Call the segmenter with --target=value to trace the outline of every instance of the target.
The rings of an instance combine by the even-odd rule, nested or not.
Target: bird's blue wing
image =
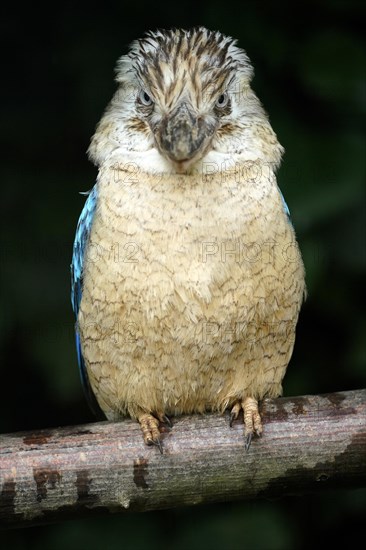
[[[289,222],[292,224],[291,218],[290,211],[287,204],[281,191],[279,190],[280,195],[282,200],[283,207],[286,214]]]
[[[80,338],[77,319],[82,296],[83,282],[83,270],[85,251],[88,243],[97,203],[97,186],[95,185],[88,196],[78,222],[74,241],[71,268],[71,301],[76,320],[75,328],[75,332],[77,355],[82,385],[90,407],[97,417],[101,417],[103,415],[95,397],[91,387],[82,353]]]
[[[77,318],[82,295],[83,266],[84,262],[84,255],[87,243],[88,243],[92,224],[95,212],[97,200],[97,190],[95,185],[89,193],[83,209],[79,218],[74,241],[71,268],[71,298],[73,310],[76,318]]]

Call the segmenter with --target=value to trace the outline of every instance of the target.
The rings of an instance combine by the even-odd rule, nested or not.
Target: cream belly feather
[[[253,178],[227,172],[203,176],[191,175],[135,173],[131,168],[117,170],[104,165],[98,176],[98,202],[85,261],[83,292],[78,319],[84,357],[91,385],[101,408],[111,420],[127,414],[137,418],[143,413],[174,414],[221,410],[249,396],[258,399],[268,396],[275,397],[281,394],[281,383],[293,350],[296,323],[304,292],[304,270],[292,226],[287,218],[273,172]]]

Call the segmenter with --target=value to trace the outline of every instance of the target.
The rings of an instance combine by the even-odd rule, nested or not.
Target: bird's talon
[[[238,419],[239,413],[242,407],[240,403],[236,403],[233,407],[231,411],[230,418],[230,422],[229,424],[231,428],[233,425],[234,420]]]
[[[168,426],[168,428],[172,428],[172,426],[173,426],[171,421],[169,417],[165,415],[162,415],[161,420],[162,422]]]
[[[162,443],[160,439],[156,439],[158,440],[151,440],[151,443],[150,441],[149,445],[153,445],[152,444],[158,447],[161,454],[163,454],[163,448]]]
[[[230,420],[229,425],[231,429],[233,426],[233,422],[237,419],[237,415],[235,413],[231,412],[230,416]]]
[[[230,427],[232,427],[233,422],[239,415],[240,410],[243,409],[245,430],[244,434],[245,440],[245,448],[247,452],[250,447],[253,436],[255,433],[259,437],[262,433],[262,424],[261,419],[258,408],[258,401],[251,397],[246,397],[243,401],[235,403],[231,411],[230,418]]]
[[[163,449],[160,437],[159,425],[159,421],[156,417],[151,414],[144,413],[138,418],[145,442],[148,446],[154,445],[159,448],[161,454],[163,454]]]
[[[251,444],[253,434],[251,433],[250,433],[246,435],[245,440],[245,448],[246,452],[248,452]]]

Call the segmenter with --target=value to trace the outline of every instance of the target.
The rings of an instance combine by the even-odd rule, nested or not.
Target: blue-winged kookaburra
[[[170,415],[230,409],[232,421],[243,410],[247,448],[253,435],[263,431],[257,402],[266,396],[275,397],[281,395],[281,384],[293,350],[296,323],[305,290],[303,265],[285,203],[275,178],[283,150],[256,95],[250,87],[253,71],[247,55],[232,38],[201,28],[151,32],[133,43],[128,54],[121,57],[117,67],[118,89],[98,126],[88,153],[99,169],[97,181],[86,202],[77,227],[72,266],[73,306],[77,318],[76,333],[80,369],[89,396],[111,421],[129,415],[140,423],[145,443],[161,446],[159,423],[169,422]]]

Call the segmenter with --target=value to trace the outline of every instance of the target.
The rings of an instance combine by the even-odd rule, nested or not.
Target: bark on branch
[[[4,527],[31,525],[83,515],[99,514],[103,511],[143,511],[227,500],[279,496],[345,487],[366,486],[366,389],[328,394],[264,400],[261,407],[264,429],[263,437],[253,440],[249,452],[245,452],[242,417],[229,429],[229,415],[212,414],[175,418],[173,428],[163,434],[164,455],[157,448],[145,446],[138,424],[128,419],[120,423],[100,423],[0,436],[0,524]]]

